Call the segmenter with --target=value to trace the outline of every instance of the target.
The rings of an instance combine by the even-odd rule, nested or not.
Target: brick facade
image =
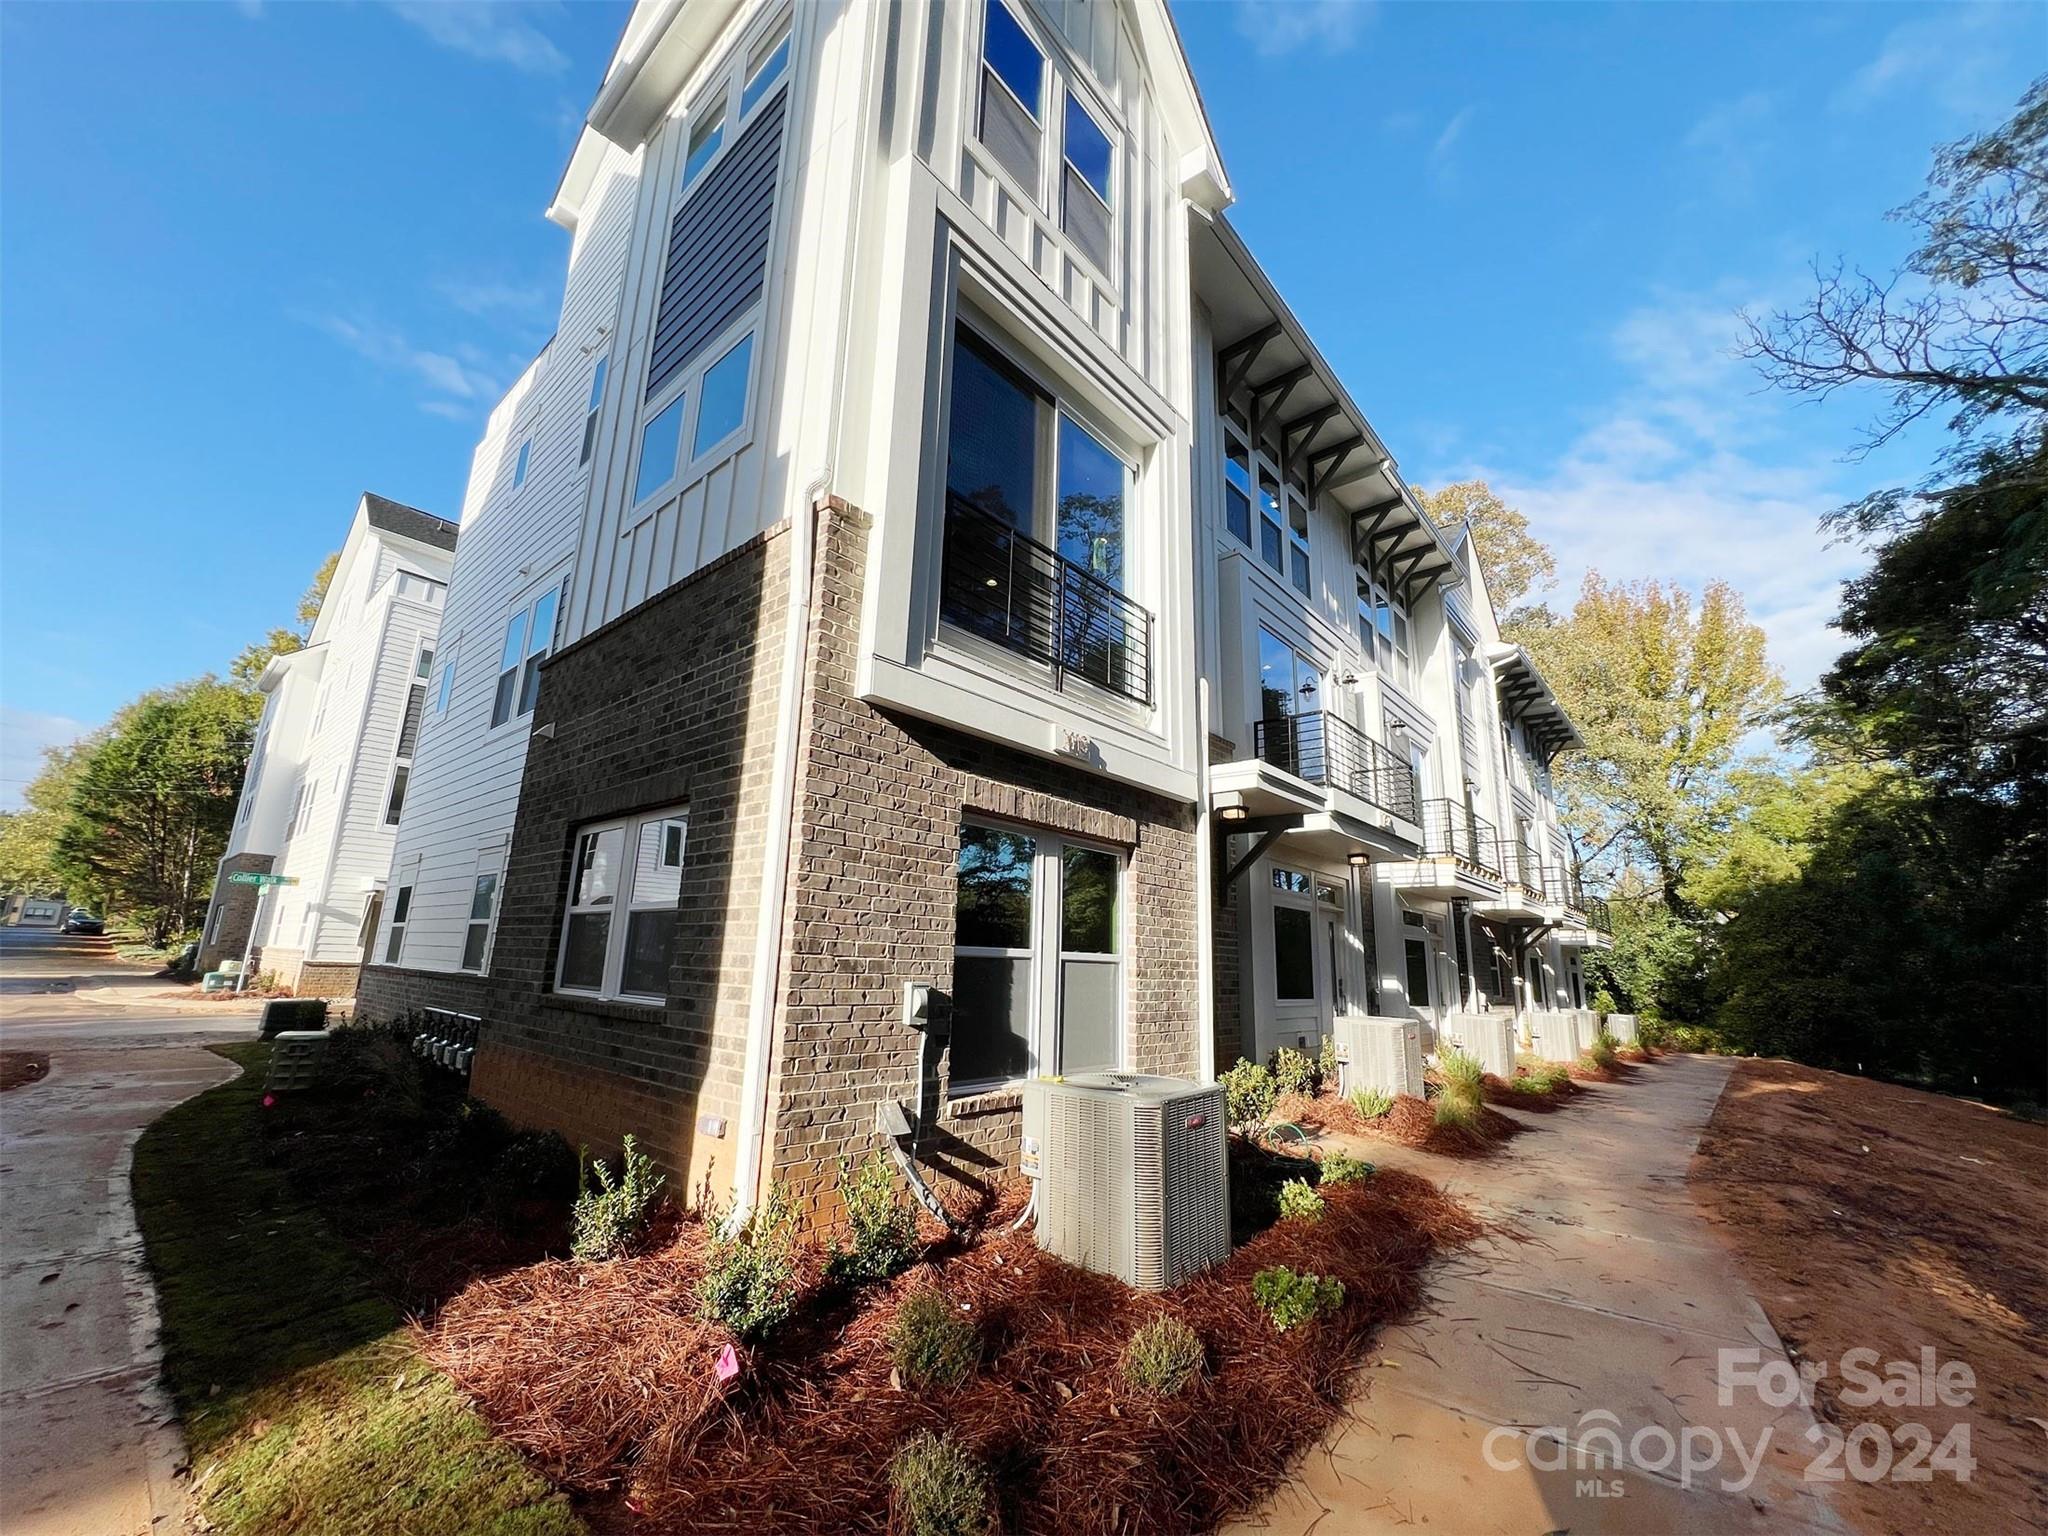
[[[705,1185],[724,1196],[734,1163],[768,823],[793,532],[781,523],[548,660],[534,722],[538,735],[529,750],[489,979],[369,967],[359,1002],[370,1013],[453,1006],[486,1019],[471,1087],[518,1122],[554,1128],[600,1151],[630,1130],[695,1199]],[[766,1166],[814,1217],[830,1219],[837,1158],[873,1148],[878,1103],[920,1104],[920,1033],[902,1018],[905,981],[950,991],[959,826],[972,812],[1081,835],[1126,849],[1135,943],[1125,962],[1127,1062],[1140,1070],[1190,1075],[1196,1068],[1198,974],[1193,809],[994,742],[876,710],[854,696],[867,519],[835,503],[818,516],[791,863],[781,914],[781,975],[773,1015]],[[690,808],[681,923],[664,1006],[598,1002],[555,994],[552,983],[575,828],[590,821],[675,804]],[[920,1147],[939,1169],[974,1184],[1014,1169],[1019,1116],[1011,1093],[951,1105]],[[924,1084],[927,1108],[944,1100]]]
[[[230,882],[228,876],[235,873],[269,873],[275,861],[272,854],[245,853],[223,860],[219,868],[213,913],[209,918],[209,930],[196,958],[198,973],[217,969],[222,959],[240,960],[246,951],[261,887]]]

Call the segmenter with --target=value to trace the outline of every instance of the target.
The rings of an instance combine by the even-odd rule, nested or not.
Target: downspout
[[[788,630],[778,715],[776,756],[760,906],[761,921],[753,968],[731,1222],[745,1222],[755,1206],[764,1160],[774,1023],[781,986],[781,961],[798,770],[803,744],[800,733],[807,671],[813,564],[821,501],[833,482],[839,435],[845,428],[845,410],[835,409],[830,448],[817,475],[807,484],[793,517]],[[852,301],[842,288],[839,338],[829,399],[836,405],[844,400],[852,338],[848,316]],[[861,156],[851,202],[850,230],[859,230],[874,155]],[[872,77],[873,34],[863,54],[864,79]],[[859,121],[867,122],[871,91],[864,87]],[[800,129],[812,131],[813,101]],[[791,242],[802,207],[792,213]],[[777,274],[778,289],[787,268]]]
[[[1196,1080],[1206,1085],[1216,1079],[1216,1025],[1214,979],[1214,913],[1216,901],[1212,869],[1213,863],[1210,758],[1209,750],[1210,686],[1208,678],[1196,677],[1196,729],[1197,812],[1195,846],[1195,874],[1197,899],[1198,1053]]]

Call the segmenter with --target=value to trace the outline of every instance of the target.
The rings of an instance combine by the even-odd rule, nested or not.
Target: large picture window
[[[653,1001],[665,1000],[680,914],[679,904],[687,831],[687,811],[672,808],[579,829],[576,836],[557,975],[558,990]]]
[[[950,1084],[953,1093],[980,1091],[1042,1071],[1073,1072],[1114,1068],[1122,1055],[1121,855],[1037,832],[970,824],[962,829],[957,871],[956,938]]]

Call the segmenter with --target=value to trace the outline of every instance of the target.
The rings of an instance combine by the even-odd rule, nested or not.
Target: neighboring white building
[[[388,1010],[433,1005],[483,1017],[473,1088],[512,1115],[600,1146],[630,1129],[695,1192],[706,1179],[746,1201],[769,1171],[822,1200],[834,1158],[868,1144],[879,1104],[915,1104],[984,1157],[1013,1155],[1022,1078],[1104,1065],[1185,1074],[1325,1034],[1339,1017],[1421,1021],[1433,1041],[1568,1000],[1583,912],[1565,874],[1543,764],[1575,739],[1526,659],[1501,643],[1469,550],[1431,525],[1372,427],[1223,216],[1232,192],[1163,0],[886,6],[642,0],[632,14],[549,212],[573,236],[559,332],[493,416],[473,466],[434,693],[363,997]],[[945,1025],[905,1001],[928,985]]]
[[[367,492],[363,494],[306,647],[270,661],[257,685],[265,700],[228,849],[221,861],[202,939],[201,969],[241,957],[255,927],[253,966],[304,996],[350,996],[372,930],[409,786],[456,539],[453,523]],[[295,882],[265,892],[229,878],[242,872],[284,875]]]

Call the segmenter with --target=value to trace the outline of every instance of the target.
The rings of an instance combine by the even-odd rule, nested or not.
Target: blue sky
[[[617,4],[210,4],[0,6],[0,807],[12,803],[40,745],[97,723],[139,690],[216,669],[291,609],[365,488],[454,517],[484,413],[551,330],[567,238],[540,217],[627,10]],[[1728,351],[1738,309],[1796,301],[1816,254],[1889,270],[1905,240],[1881,215],[1920,187],[1932,146],[2002,119],[2048,53],[2048,12],[2037,6],[1387,6],[1209,1],[1176,10],[1239,200],[1234,216],[1414,480],[1489,477],[1559,550],[1567,597],[1582,571],[1734,581],[1764,620],[1793,683],[1809,683],[1834,649],[1824,624],[1853,553],[1824,547],[1815,519],[1865,486],[1911,476],[1916,444],[1869,465],[1845,464],[1863,406],[1816,409],[1765,395]]]

